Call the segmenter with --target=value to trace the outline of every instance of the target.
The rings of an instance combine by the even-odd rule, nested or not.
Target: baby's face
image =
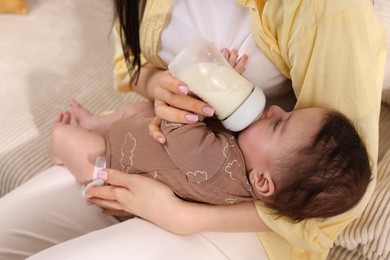
[[[290,112],[286,112],[277,106],[273,106],[266,110],[260,119],[240,133],[238,137],[238,142],[244,156],[246,162],[247,170],[251,170],[255,169],[272,171],[272,162],[278,161],[275,158],[280,158],[281,155],[285,155],[295,151],[300,148],[309,144],[317,133],[322,125],[322,121],[327,113],[327,110],[320,108],[310,108],[297,110]]]

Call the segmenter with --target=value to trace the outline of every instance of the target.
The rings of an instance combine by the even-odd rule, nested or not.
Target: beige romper
[[[144,174],[167,184],[179,197],[189,200],[214,204],[229,204],[252,200],[254,194],[247,177],[244,159],[233,134],[223,128],[216,119],[207,119],[207,124],[203,122],[187,125],[163,121],[162,130],[167,138],[166,144],[162,145],[154,140],[149,134],[148,125],[151,119],[139,118],[127,118],[113,124],[105,135],[107,147],[107,161],[110,167],[128,173]]]

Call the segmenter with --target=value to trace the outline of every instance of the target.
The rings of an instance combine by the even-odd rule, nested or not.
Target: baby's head
[[[367,152],[363,143],[351,122],[341,113],[320,108],[311,108],[298,110],[288,113],[276,106],[272,106],[258,121],[240,133],[238,139],[239,144],[245,159],[250,181],[257,196],[262,201],[277,214],[288,217],[295,221],[300,221],[307,218],[323,218],[337,215],[347,211],[356,205],[363,196],[371,179],[371,171]]]

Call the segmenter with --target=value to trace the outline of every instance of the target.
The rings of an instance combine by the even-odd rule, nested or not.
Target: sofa
[[[113,110],[128,103],[141,101],[143,98],[134,93],[124,95],[114,91],[112,76],[112,58],[114,49],[111,31],[113,22],[112,11],[113,6],[111,0],[54,0],[50,1],[40,0],[4,0],[10,4],[2,9],[0,4],[0,91],[2,98],[0,105],[0,116],[2,124],[0,128],[0,196],[4,195],[38,173],[52,165],[47,154],[47,141],[51,132],[52,119],[60,112],[69,109],[69,100],[74,98],[94,113]],[[388,54],[381,107],[380,124],[380,138],[378,168],[378,184],[370,203],[362,215],[347,227],[335,242],[334,247],[330,252],[329,259],[390,259],[390,54]],[[388,46],[390,50],[390,0],[375,0],[374,5],[388,32]]]

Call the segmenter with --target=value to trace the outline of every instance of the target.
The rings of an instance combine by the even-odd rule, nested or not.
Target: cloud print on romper
[[[192,172],[187,172],[186,175],[189,182],[196,183],[200,184],[199,183],[207,180],[208,179],[208,175],[207,172],[196,170],[198,171]]]
[[[134,151],[136,147],[136,140],[130,132],[125,136],[121,149],[121,157],[120,162],[122,169],[123,172],[129,173],[133,165],[133,161]]]
[[[249,191],[253,190],[252,189],[251,186],[248,182],[244,183],[241,183],[240,180],[235,177],[234,176],[234,172],[240,172],[240,166],[241,166],[237,160],[233,160],[232,162],[228,164],[225,168],[225,172],[228,173],[231,179],[240,183],[245,186],[245,188]]]

